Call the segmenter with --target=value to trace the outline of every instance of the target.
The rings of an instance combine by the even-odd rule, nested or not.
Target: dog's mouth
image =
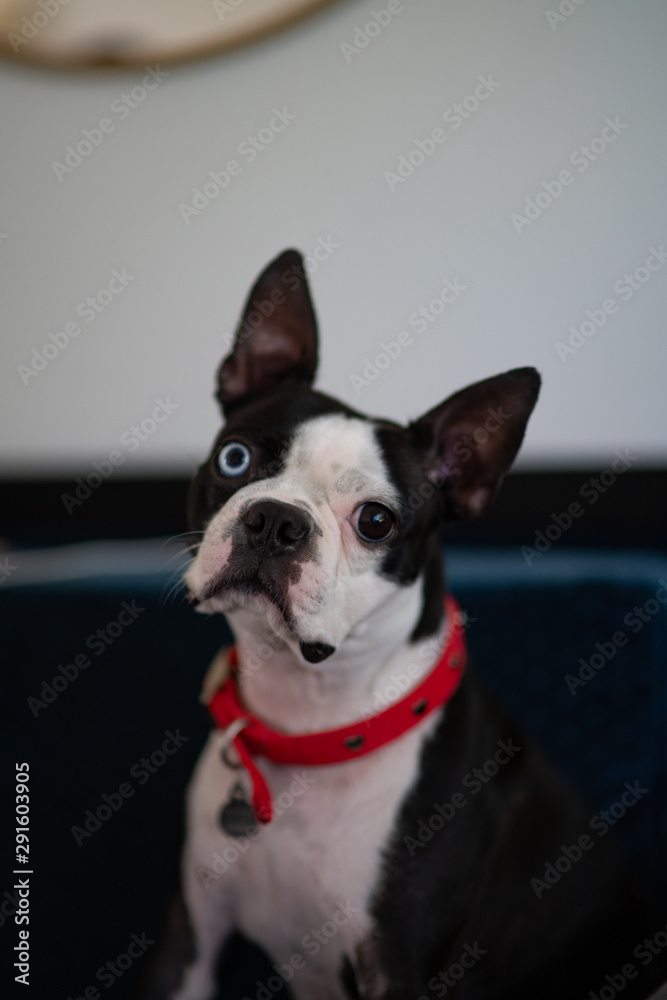
[[[335,652],[335,647],[322,641],[306,641],[299,638],[296,621],[285,596],[270,578],[263,577],[258,572],[253,575],[245,573],[233,573],[227,568],[222,570],[211,579],[200,595],[192,595],[190,599],[195,606],[201,605],[213,598],[220,597],[266,597],[278,611],[291,636],[298,641],[302,656],[308,663],[321,663]]]
[[[234,572],[224,568],[210,580],[200,595],[193,598],[195,604],[201,604],[215,597],[239,595],[247,597],[260,596],[267,597],[279,611],[290,632],[294,633],[295,624],[293,616],[284,595],[271,579],[260,576],[258,572],[253,574]]]

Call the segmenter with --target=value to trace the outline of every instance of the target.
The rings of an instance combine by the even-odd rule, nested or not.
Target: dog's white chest
[[[393,743],[369,755],[345,764],[303,769],[276,765],[258,758],[258,762],[270,786],[277,814],[272,823],[262,827],[255,840],[234,840],[223,833],[219,824],[220,809],[228,800],[238,775],[224,766],[220,757],[221,733],[212,734],[197,769],[189,800],[189,836],[186,851],[186,893],[195,912],[202,906],[215,914],[211,894],[219,898],[226,918],[264,948],[283,973],[296,997],[343,998],[339,976],[344,954],[353,959],[357,946],[367,938],[372,926],[369,908],[381,872],[382,852],[392,830],[401,801],[416,778],[421,744],[436,719],[429,719]]]

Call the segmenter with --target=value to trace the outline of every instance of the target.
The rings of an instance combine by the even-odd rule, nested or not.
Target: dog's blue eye
[[[230,477],[238,477],[244,474],[249,468],[251,461],[251,454],[249,449],[243,444],[239,442],[230,442],[223,447],[218,458],[218,462],[219,468],[223,475]]]
[[[395,525],[395,518],[392,512],[385,506],[376,502],[369,502],[360,507],[353,517],[352,523],[358,535],[364,540],[370,542],[386,541],[392,533]]]

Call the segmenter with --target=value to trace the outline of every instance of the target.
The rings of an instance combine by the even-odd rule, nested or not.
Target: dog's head
[[[257,615],[311,664],[325,659],[398,592],[421,587],[418,613],[411,627],[413,639],[436,631],[442,618],[442,577],[440,563],[440,529],[445,520],[480,514],[487,508],[517,453],[539,391],[540,377],[532,367],[513,370],[462,389],[406,427],[366,416],[311,388],[317,367],[317,323],[300,254],[290,249],[273,261],[260,276],[248,298],[232,351],[219,368],[217,395],[227,420],[207,460],[199,469],[189,493],[190,529],[204,533],[186,579],[191,598],[199,610]]]

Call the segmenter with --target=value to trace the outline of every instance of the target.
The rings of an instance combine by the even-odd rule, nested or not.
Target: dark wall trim
[[[579,513],[562,537],[561,544],[622,547],[667,548],[667,469],[631,471],[618,475],[613,483],[606,485],[601,479],[600,469],[592,471],[517,473],[507,477],[493,506],[487,515],[478,521],[462,523],[450,529],[453,542],[463,544],[533,544],[538,532],[544,533],[555,522],[552,515],[556,515],[562,525],[568,522],[562,517],[574,503]],[[607,484],[611,477],[605,476]]]
[[[561,541],[575,545],[667,548],[667,470],[630,471],[621,475],[609,486],[600,481],[600,471],[516,473],[508,476],[491,511],[483,519],[452,525],[445,531],[448,544],[533,544],[538,531],[544,532],[553,522],[552,515],[563,515],[572,504],[579,504],[581,515],[575,519]],[[171,479],[109,479],[91,491],[89,496],[67,510],[62,495],[74,496],[74,480],[16,480],[0,482],[3,513],[0,534],[12,546],[55,544],[95,538],[171,536],[187,530],[184,516],[188,480]]]

